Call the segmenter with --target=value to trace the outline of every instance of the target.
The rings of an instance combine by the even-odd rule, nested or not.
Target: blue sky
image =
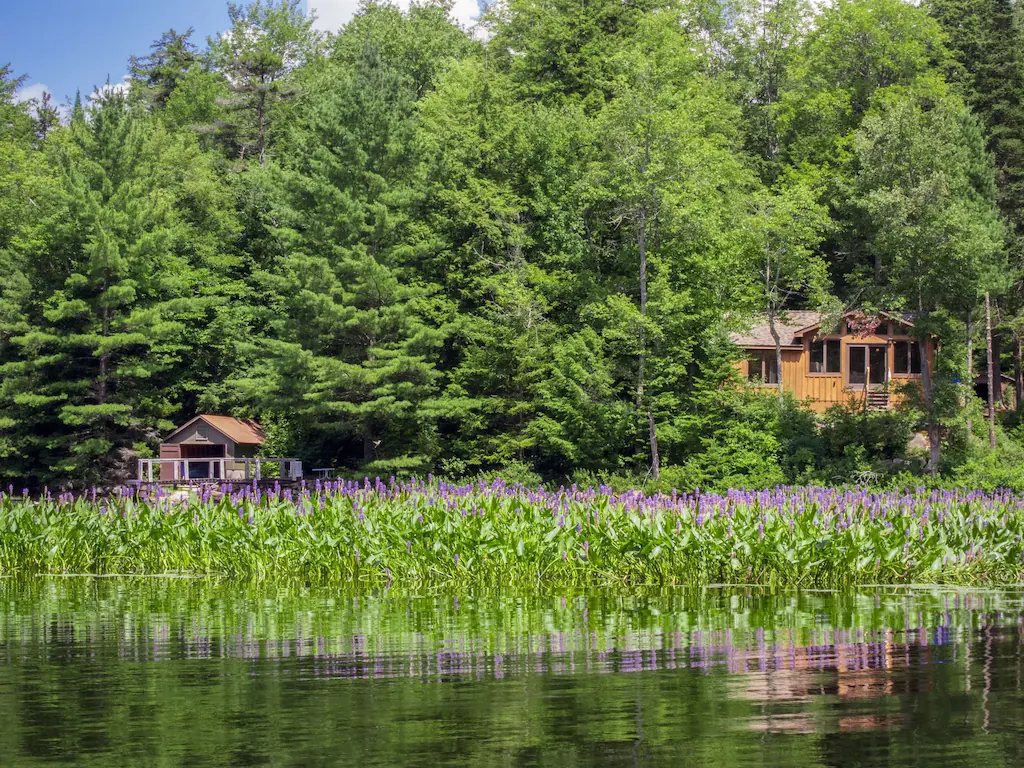
[[[16,74],[29,74],[29,80],[19,96],[23,98],[38,97],[45,88],[52,93],[57,104],[73,98],[78,88],[86,96],[109,79],[116,84],[126,74],[129,55],[147,55],[150,44],[171,27],[181,32],[191,26],[196,30],[195,40],[201,45],[207,36],[218,33],[227,27],[227,0],[4,0],[4,23],[0,27],[0,65],[11,63]],[[318,27],[334,30],[347,21],[358,6],[358,0],[306,0],[320,18]],[[476,0],[456,0],[453,15],[468,24],[476,13]],[[408,5],[407,0],[398,0],[398,5]]]
[[[200,43],[209,34],[214,34],[227,26],[227,0],[61,0],[12,0],[4,12],[4,23],[0,28],[0,63],[11,63],[16,74],[29,74],[29,86],[22,95],[37,95],[43,85],[48,87],[57,102],[73,99],[77,88],[87,95],[107,81],[118,82],[126,74],[129,55],[147,55],[151,43],[170,27],[182,31],[193,25]]]

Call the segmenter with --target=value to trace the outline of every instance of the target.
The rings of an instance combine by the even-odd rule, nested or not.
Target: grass
[[[782,488],[769,491],[644,496],[637,491],[617,494],[605,488],[547,491],[496,482],[459,486],[433,482],[336,482],[294,491],[228,487],[181,499],[148,487],[107,498],[96,494],[30,497],[0,492],[0,574],[65,573],[191,573],[244,578],[298,578],[312,583],[355,582],[363,584],[521,586],[542,583],[553,586],[737,583],[831,587],[870,583],[1018,584],[1024,581],[1024,498],[1008,492],[929,491],[873,493],[858,489]]]

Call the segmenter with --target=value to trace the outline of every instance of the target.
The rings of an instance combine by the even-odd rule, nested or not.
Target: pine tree
[[[415,257],[415,241],[410,239],[408,213],[415,200],[420,161],[415,143],[416,124],[412,90],[374,44],[368,42],[354,68],[334,66],[325,70],[321,86],[311,85],[309,116],[286,141],[289,151],[275,175],[280,203],[277,235],[289,245],[279,270],[268,277],[280,297],[281,319],[273,323],[264,383],[255,382],[249,392],[266,411],[285,411],[308,438],[306,448],[322,460],[376,467],[376,471],[424,469],[432,457],[432,418],[425,413],[425,402],[434,394],[438,376],[432,359],[443,338],[433,317],[439,311],[433,290],[404,269]]]
[[[198,49],[191,40],[195,29],[191,27],[182,34],[173,29],[166,32],[150,46],[151,54],[142,58],[131,56],[129,63],[129,72],[135,84],[143,90],[148,101],[157,107],[163,107],[171,95],[184,80],[190,69],[199,62]]]
[[[25,439],[23,447],[38,478],[82,483],[123,479],[134,472],[133,455],[151,448],[160,430],[170,425],[187,371],[189,317],[218,302],[199,292],[196,274],[216,278],[216,265],[207,247],[218,232],[213,202],[204,198],[205,163],[189,136],[173,137],[139,108],[131,108],[125,95],[114,90],[106,94],[54,138],[61,185],[61,215],[53,218],[45,246],[33,261],[29,275],[36,308],[31,327],[9,339],[19,356],[9,367],[11,396]],[[198,233],[193,225],[200,221],[210,232]]]
[[[234,96],[221,102],[231,119],[217,126],[242,162],[252,157],[261,165],[265,164],[277,106],[281,102],[294,96],[297,90],[288,78],[318,53],[320,37],[312,28],[314,18],[303,15],[302,0],[256,0],[246,6],[229,3],[229,15],[232,26],[228,33],[217,38],[209,38],[210,56],[214,66],[226,79],[228,87]]]

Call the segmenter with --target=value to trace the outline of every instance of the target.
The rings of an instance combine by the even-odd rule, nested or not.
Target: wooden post
[[[143,479],[143,460],[139,458],[138,463],[137,479],[140,483]]]
[[[176,460],[172,462],[172,479],[177,482],[180,478],[181,470],[180,461]]]
[[[220,461],[220,478],[221,482],[226,482],[226,461],[223,457]]]
[[[148,467],[147,474],[149,484],[153,482],[153,462],[151,458],[147,463]]]
[[[255,461],[256,468],[255,475],[256,482],[260,482],[261,478],[261,463],[259,458],[256,458]]]
[[[184,462],[184,477],[183,479],[187,482],[191,481],[190,464],[190,460],[186,459]]]
[[[990,296],[987,291],[985,296],[986,308],[987,345],[988,391],[989,421],[989,438],[990,448],[996,449],[995,421],[994,362]]]

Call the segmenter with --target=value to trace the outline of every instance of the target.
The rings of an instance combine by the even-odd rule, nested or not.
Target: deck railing
[[[138,460],[138,482],[187,482],[191,480],[251,481],[264,479],[262,467],[266,465],[277,465],[279,472],[278,479],[294,482],[303,478],[302,461],[292,458],[224,458],[166,459],[144,458]],[[191,468],[203,466],[207,468],[206,477],[191,477]],[[172,478],[162,481],[160,468],[167,465],[172,467]]]

